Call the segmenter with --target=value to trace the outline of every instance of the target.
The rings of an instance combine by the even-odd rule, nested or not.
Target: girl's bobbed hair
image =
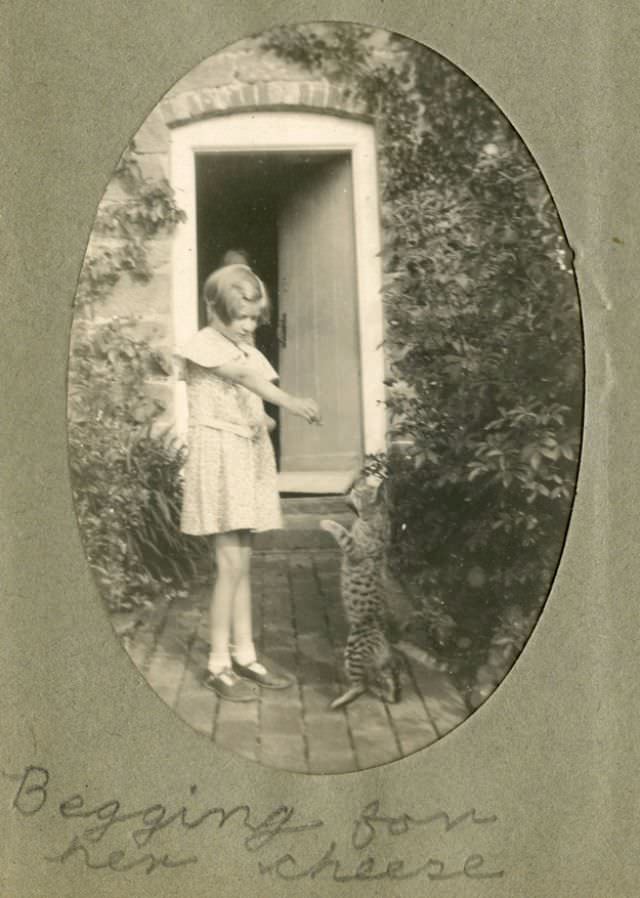
[[[267,292],[261,279],[245,264],[230,264],[217,269],[209,275],[204,284],[203,295],[209,319],[214,312],[222,322],[227,325],[240,314],[243,302],[258,303],[260,307],[259,325],[269,321],[270,305]]]

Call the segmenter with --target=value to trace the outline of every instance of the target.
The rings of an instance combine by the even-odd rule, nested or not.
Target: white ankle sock
[[[256,662],[257,658],[255,648],[252,642],[248,644],[237,646],[230,646],[230,652],[234,660],[239,664],[243,666],[248,666]]]
[[[229,652],[217,652],[219,653],[210,652],[208,660],[208,671],[215,675],[220,674],[222,671],[231,667],[231,660]]]

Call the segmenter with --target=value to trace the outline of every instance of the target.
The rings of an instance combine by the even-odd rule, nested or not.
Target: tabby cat
[[[382,480],[376,476],[362,476],[355,482],[347,500],[357,515],[350,532],[334,521],[322,520],[319,526],[332,535],[342,550],[341,583],[342,602],[349,627],[349,633],[345,649],[345,666],[350,688],[330,705],[332,709],[344,706],[368,690],[386,702],[397,702],[400,698],[400,684],[398,670],[386,632],[390,617],[384,596],[383,582],[385,517],[381,495]]]

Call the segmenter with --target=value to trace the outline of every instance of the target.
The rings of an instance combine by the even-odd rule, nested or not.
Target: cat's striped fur
[[[397,666],[386,634],[389,618],[383,587],[384,549],[384,512],[379,497],[380,479],[376,477],[364,477],[356,481],[349,496],[349,503],[358,515],[350,531],[334,521],[324,520],[319,525],[332,535],[342,550],[341,581],[342,604],[350,627],[344,655],[346,672],[350,685],[349,689],[331,704],[332,708],[342,707],[368,690],[386,702],[398,702],[400,697],[400,684]]]

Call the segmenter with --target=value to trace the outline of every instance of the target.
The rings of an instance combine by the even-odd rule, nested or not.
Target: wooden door
[[[282,324],[279,365],[282,387],[289,392],[318,399],[323,415],[323,425],[317,428],[285,412],[281,418],[281,472],[325,472],[325,482],[329,472],[348,474],[356,469],[362,457],[362,421],[356,268],[351,167],[350,157],[345,154],[291,166],[289,190],[279,214],[278,240],[279,272],[279,312]],[[313,487],[313,477],[300,481]]]

